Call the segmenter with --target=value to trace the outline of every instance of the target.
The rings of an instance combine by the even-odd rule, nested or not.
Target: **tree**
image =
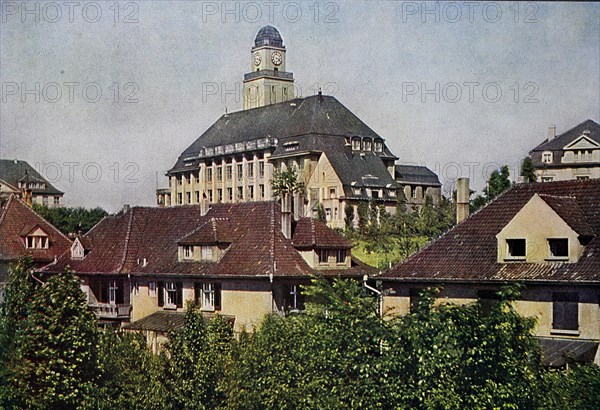
[[[326,218],[326,214],[322,204],[321,203],[317,203],[317,208],[316,206],[317,214],[317,219],[325,223],[327,222]]]
[[[78,280],[73,273],[67,270],[50,278],[42,285],[37,288],[33,296],[27,303],[27,318],[16,333],[17,362],[12,380],[17,401],[23,407],[35,409],[57,409],[74,408],[85,405],[96,385],[95,382],[98,375],[97,364],[98,333],[96,319],[88,306]]]
[[[50,208],[44,205],[37,204],[33,204],[33,209],[44,218],[66,235],[73,233],[85,234],[88,231],[103,218],[109,214],[106,211],[99,207],[91,209],[87,209],[82,207],[74,208],[60,207]]]
[[[305,184],[300,180],[296,166],[281,170],[275,170],[273,176],[271,183],[273,193],[276,198],[281,198],[283,193],[289,193],[291,194],[304,192]]]
[[[509,169],[507,165],[503,165],[500,170],[501,171],[495,170],[493,171],[488,181],[488,185],[484,191],[488,202],[492,200],[506,190],[511,187],[511,182],[509,178],[510,174]]]
[[[358,224],[359,232],[364,235],[366,233],[369,220],[369,206],[367,202],[361,201],[358,205],[357,211],[358,215]]]
[[[564,409],[595,410],[600,409],[600,367],[594,364],[579,365],[575,364],[565,371],[554,371],[545,373],[545,383],[544,390],[547,394],[544,395],[544,403],[542,408],[555,409]]]
[[[537,177],[535,173],[535,167],[531,158],[531,157],[528,156],[523,159],[521,166],[521,175],[524,179],[524,181],[529,183],[537,181]]]
[[[354,229],[354,217],[355,215],[354,210],[354,206],[348,203],[346,203],[344,209],[344,220],[346,232],[349,233],[353,231]]]

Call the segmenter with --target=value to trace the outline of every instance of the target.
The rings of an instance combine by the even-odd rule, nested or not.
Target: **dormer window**
[[[553,162],[553,153],[548,151],[547,151],[542,154],[542,163],[548,163],[548,164]]]
[[[376,153],[377,152],[382,152],[383,150],[383,143],[380,141],[375,141],[374,145]]]
[[[569,243],[568,238],[548,238],[549,256],[550,259],[568,259],[569,255]]]
[[[506,239],[507,251],[507,259],[525,259],[526,255],[526,239]]]
[[[76,238],[71,247],[71,258],[74,259],[82,259],[86,256],[86,251],[79,238]]]
[[[346,262],[346,257],[347,253],[345,249],[343,250],[338,250],[336,256],[336,263],[339,264],[345,264]]]
[[[371,151],[372,149],[372,141],[370,139],[367,139],[363,140],[363,150],[366,151]]]
[[[356,151],[359,151],[361,148],[361,143],[360,138],[353,138],[352,141],[352,149]]]
[[[194,251],[194,247],[189,245],[185,245],[184,247],[183,245],[183,258],[186,259],[193,259]]]
[[[202,260],[211,261],[213,260],[213,251],[212,246],[208,245],[203,245],[201,248],[201,258]]]

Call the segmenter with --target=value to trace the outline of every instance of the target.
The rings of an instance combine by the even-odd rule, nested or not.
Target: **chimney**
[[[208,212],[210,208],[208,199],[205,192],[204,192],[201,200],[200,203],[200,210],[201,216],[205,216]]]
[[[470,195],[469,178],[459,178],[457,181],[457,216],[457,224],[461,222],[469,216],[469,201]]]
[[[556,126],[554,125],[552,125],[548,127],[548,142],[556,137]]]
[[[286,239],[290,239],[291,237],[292,218],[291,203],[291,194],[288,192],[283,192],[281,199],[281,230],[283,234]]]

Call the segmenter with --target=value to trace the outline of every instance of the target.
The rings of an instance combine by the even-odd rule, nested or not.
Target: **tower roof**
[[[260,29],[255,39],[255,47],[269,46],[273,46],[282,48],[284,47],[282,38],[278,30],[274,26],[267,25]]]

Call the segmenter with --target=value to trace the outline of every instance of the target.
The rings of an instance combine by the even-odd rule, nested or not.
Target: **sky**
[[[155,188],[167,186],[166,171],[175,164],[178,155],[224,113],[242,109],[242,77],[251,68],[251,48],[258,29],[270,23],[280,30],[287,52],[287,70],[294,73],[297,96],[313,96],[321,86],[325,94],[333,95],[383,138],[402,163],[425,165],[436,172],[448,193],[458,176],[471,177],[472,188],[482,190],[491,171],[506,163],[515,179],[521,159],[547,137],[548,126],[555,125],[559,134],[590,118],[600,123],[600,3],[546,3],[343,1],[72,1],[0,1],[0,158],[26,160],[64,193],[66,206],[102,207],[112,212],[128,205],[155,205]]]

